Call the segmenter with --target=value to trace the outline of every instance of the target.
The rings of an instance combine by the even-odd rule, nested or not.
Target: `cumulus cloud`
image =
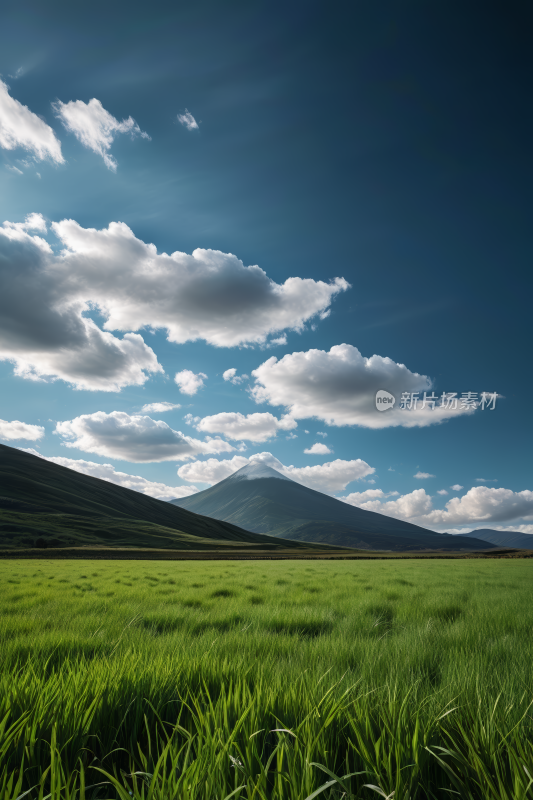
[[[448,491],[444,489],[442,489],[437,491],[437,494],[442,495],[448,495]]]
[[[249,379],[249,376],[247,374],[243,374],[240,376],[237,375],[237,368],[230,368],[223,372],[223,381],[230,382],[235,385],[239,385],[245,380]]]
[[[141,413],[163,413],[175,409],[181,408],[180,404],[176,404],[164,401],[162,402],[157,402],[144,405],[141,409]]]
[[[0,420],[0,439],[5,441],[24,440],[28,440],[35,441],[41,439],[45,433],[44,427],[25,423],[17,420],[11,421]]]
[[[142,138],[150,139],[149,135],[141,130],[135,120],[131,117],[120,122],[106,110],[98,99],[94,98],[87,104],[80,100],[64,103],[58,101],[52,105],[55,112],[67,130],[75,135],[82,145],[91,150],[102,157],[109,170],[116,171],[117,163],[109,151],[116,135],[120,133],[128,133],[133,137],[139,134]]]
[[[334,296],[349,286],[343,278],[337,278],[330,283],[290,277],[282,285],[274,283],[259,266],[245,267],[236,256],[218,251],[197,249],[190,255],[183,253],[157,254],[155,246],[139,241],[125,223],[112,223],[105,230],[85,229],[71,219],[53,224],[53,229],[65,247],[57,264],[56,274],[64,280],[65,289],[81,300],[94,302],[106,318],[105,330],[136,331],[143,327],[167,329],[169,341],[180,343],[201,339],[215,346],[229,346],[264,343],[270,333],[284,329],[301,330],[306,322],[329,306]]]
[[[8,151],[19,147],[31,153],[36,159],[41,160],[49,159],[58,164],[65,163],[61,151],[61,145],[52,128],[45,123],[42,119],[9,95],[9,87],[0,79],[0,146]]]
[[[360,493],[352,493],[346,497],[339,499],[361,508],[401,519],[413,521],[432,510],[432,502],[431,497],[427,495],[424,489],[417,489],[410,493],[399,497],[395,500],[382,499],[399,493],[395,492],[386,495],[380,490],[370,490]]]
[[[62,437],[66,446],[105,457],[139,463],[169,461],[182,461],[202,454],[223,453],[234,451],[234,447],[221,439],[208,437],[203,441],[184,435],[181,431],[176,431],[163,421],[156,421],[147,416],[135,415],[131,416],[124,412],[115,411],[110,413],[100,412],[80,416],[70,420],[57,423],[55,433]]]
[[[203,461],[195,461],[182,466],[178,469],[177,473],[179,477],[185,480],[213,485],[228,477],[239,469],[250,463],[250,459],[244,456],[235,455],[231,459],[219,460],[215,458],[209,458]]]
[[[180,392],[191,396],[197,393],[199,389],[204,386],[204,381],[208,376],[203,373],[194,374],[191,370],[185,369],[175,374],[175,383],[180,387]]]
[[[14,361],[17,375],[33,379],[62,378],[77,388],[114,391],[128,385],[143,385],[149,372],[164,372],[152,349],[146,345],[138,331],[143,328],[166,330],[169,341],[180,343],[201,339],[215,346],[263,343],[271,332],[287,326],[297,330],[331,303],[333,296],[349,287],[342,278],[329,284],[308,279],[288,278],[283,285],[273,283],[259,267],[245,267],[235,256],[217,251],[197,250],[190,256],[183,253],[157,255],[156,247],[138,240],[124,223],[112,223],[106,230],[84,229],[71,219],[51,225],[64,247],[58,255],[39,233],[46,232],[46,223],[37,214],[42,223],[36,234],[22,223],[5,223],[0,229],[0,359]],[[91,319],[90,311],[98,311],[105,321],[102,329]],[[122,339],[110,331],[122,331]]]
[[[463,486],[458,484],[455,484],[449,487],[454,491],[460,491],[464,488]]]
[[[426,479],[433,478],[436,476],[434,475],[429,473],[418,471],[413,477],[417,479],[422,479],[420,480]]]
[[[331,494],[345,489],[348,484],[374,473],[376,470],[360,459],[349,461],[337,460],[320,465],[303,467],[286,466],[268,451],[247,457],[239,456],[220,461],[213,458],[202,461],[196,461],[178,468],[179,477],[188,481],[201,482],[212,484],[216,483],[230,475],[238,469],[251,463],[263,463],[295,481],[316,490]]]
[[[236,412],[222,412],[217,414],[200,419],[191,417],[186,420],[199,431],[207,433],[220,433],[232,440],[246,440],[258,443],[266,441],[275,436],[279,430],[286,431],[296,428],[298,424],[291,418],[286,416],[279,419],[269,413],[255,413],[246,415]]]
[[[475,481],[479,483],[486,483],[493,482],[497,482],[497,479],[490,479],[480,478],[476,478]]]
[[[271,357],[252,372],[256,382],[251,394],[257,403],[266,402],[275,406],[284,406],[295,419],[316,418],[331,426],[357,425],[370,428],[384,428],[393,426],[422,427],[463,414],[474,413],[474,409],[458,407],[456,410],[439,405],[438,397],[434,409],[428,401],[423,408],[424,392],[427,402],[431,395],[432,381],[426,376],[411,372],[407,367],[388,358],[376,355],[365,359],[355,346],[342,344],[331,348],[329,352],[314,349],[285,355],[281,360]],[[375,401],[376,392],[384,388],[398,399],[394,407],[384,412],[377,411]],[[418,393],[420,398],[416,408],[400,409],[401,393]]]
[[[166,330],[170,341],[178,343],[201,340],[216,346],[233,346],[245,344],[262,344],[271,333],[286,328],[300,331],[307,322],[329,306],[336,294],[349,288],[347,282],[340,277],[329,283],[309,279],[289,278],[282,284],[275,283],[257,266],[246,267],[233,255],[217,251],[196,249],[192,255],[176,252],[171,255],[157,253],[155,246],[140,241],[124,223],[112,223],[105,230],[85,229],[72,219],[52,224],[52,230],[64,246],[57,256],[44,239],[27,233],[23,242],[19,236],[16,253],[7,251],[5,261],[9,276],[24,269],[32,275],[24,275],[24,288],[32,281],[38,288],[40,311],[38,316],[53,312],[70,318],[68,326],[89,328],[84,334],[98,336],[90,320],[76,321],[85,312],[96,308],[105,319],[104,331],[136,332],[144,327]],[[23,329],[26,294],[15,280],[18,326]],[[13,230],[5,225],[0,230],[2,247],[14,246]]]
[[[30,453],[51,462],[90,476],[130,489],[160,500],[169,500],[189,496],[197,492],[198,488],[192,485],[172,487],[162,483],[150,481],[140,476],[132,475],[118,471],[110,464],[101,464],[93,462],[62,457],[46,457],[31,448],[18,448],[23,451]]]
[[[147,379],[147,373],[163,371],[155,354],[138,333],[128,333],[120,339],[102,330],[89,318],[83,316],[91,304],[76,297],[70,299],[54,269],[59,260],[45,239],[33,232],[46,233],[47,227],[44,218],[38,214],[29,214],[23,223],[4,223],[0,230],[0,282],[2,289],[0,296],[0,360],[11,361],[15,366],[15,375],[29,379],[61,378],[79,389],[117,391],[128,385],[142,385]]]
[[[379,490],[373,490],[361,493],[353,493],[340,499],[365,509],[408,521],[424,527],[439,530],[447,530],[457,526],[483,523],[483,527],[490,527],[517,519],[525,520],[525,526],[533,516],[533,491],[512,492],[512,490],[486,487],[474,487],[461,497],[456,497],[449,500],[443,509],[434,509],[432,499],[422,488],[392,500],[385,499],[391,495],[386,495]],[[519,530],[521,525],[508,528],[508,530]]]
[[[502,523],[516,519],[533,517],[533,491],[527,490],[520,492],[514,492],[508,489],[480,486],[471,488],[464,496],[453,498],[446,503],[445,509],[432,511],[426,518],[433,524],[446,525],[455,525],[473,522],[497,522]]]
[[[369,489],[362,492],[354,492],[345,497],[336,498],[350,504],[359,507],[364,503],[378,499],[380,500],[390,496],[397,496],[400,494],[396,491],[385,493],[380,489]]]
[[[185,113],[177,115],[178,121],[189,130],[197,130],[199,127],[193,115],[185,108]]]
[[[331,454],[333,451],[328,448],[325,444],[321,443],[315,443],[309,448],[304,450],[304,453],[307,454],[322,455]]]

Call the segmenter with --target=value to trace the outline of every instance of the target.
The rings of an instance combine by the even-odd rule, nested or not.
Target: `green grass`
[[[227,798],[304,800],[325,786],[319,797],[378,798],[380,793],[395,800],[455,797],[496,800],[533,798],[533,603],[532,561],[234,562],[0,561],[0,800],[13,800],[29,790],[28,798],[210,799]]]

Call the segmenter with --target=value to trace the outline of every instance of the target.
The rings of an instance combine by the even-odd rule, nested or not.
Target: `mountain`
[[[462,536],[475,536],[496,546],[533,550],[533,535],[509,531],[501,531],[489,529],[479,529],[469,534],[459,534]]]
[[[215,519],[231,522],[249,531],[293,540],[366,549],[393,550],[479,550],[491,548],[487,543],[472,537],[457,538],[448,534],[439,534],[397,519],[355,507],[302,485],[263,464],[249,464],[210,488],[188,497],[170,501],[175,505]]]
[[[0,549],[39,546],[69,547],[84,545],[127,548],[132,547],[174,549],[218,549],[222,547],[246,549],[306,548],[307,546],[249,532],[231,523],[206,517],[102,480],[82,474],[11,447],[0,445]]]

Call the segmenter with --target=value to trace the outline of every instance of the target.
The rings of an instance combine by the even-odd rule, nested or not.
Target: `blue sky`
[[[0,355],[2,442],[31,449],[72,467],[166,499],[206,487],[251,460],[264,460],[297,480],[361,506],[443,531],[490,527],[533,532],[533,498],[530,461],[532,380],[530,366],[532,123],[528,94],[531,60],[525,32],[531,21],[521,3],[470,9],[461,3],[272,3],[92,4],[84,8],[22,1],[5,5],[0,28],[0,214],[6,222],[0,233]],[[495,409],[439,409],[442,393],[498,393]],[[379,413],[374,402],[378,388],[395,394],[394,409]],[[419,408],[399,409],[401,393],[419,392]],[[436,409],[420,408],[424,391],[439,398]]]

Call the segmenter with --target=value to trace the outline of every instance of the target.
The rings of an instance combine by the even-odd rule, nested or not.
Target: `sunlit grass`
[[[491,799],[533,797],[533,721],[532,562],[524,561],[302,562],[53,562],[0,561],[0,664],[0,799],[12,800],[35,785],[28,797],[58,797],[148,797],[224,798],[240,787],[235,797],[304,799],[330,780],[321,796],[378,797],[368,783],[397,798],[461,797]],[[324,768],[339,776],[360,772],[340,785]]]

